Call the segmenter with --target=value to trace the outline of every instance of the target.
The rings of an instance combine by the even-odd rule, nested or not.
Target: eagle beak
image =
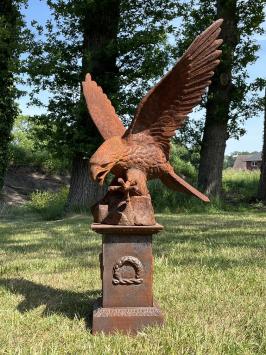
[[[101,166],[97,165],[91,164],[90,169],[90,174],[93,181],[96,181],[102,186],[104,182],[104,180],[106,176],[109,172],[109,169],[107,168],[102,168]]]
[[[106,171],[102,171],[97,174],[96,178],[100,186],[102,186],[104,182],[105,178],[109,171],[108,170]]]

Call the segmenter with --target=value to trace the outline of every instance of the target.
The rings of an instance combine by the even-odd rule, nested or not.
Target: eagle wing
[[[114,136],[122,136],[126,130],[123,124],[115,112],[115,110],[107,96],[103,92],[102,87],[98,86],[96,82],[91,79],[91,75],[87,74],[84,82],[82,82],[84,96],[86,100],[88,110],[94,122],[102,136],[106,140]]]
[[[197,104],[201,101],[201,97],[205,90],[211,82],[210,79],[214,73],[213,71],[220,61],[221,50],[216,49],[222,44],[222,39],[217,39],[220,33],[223,20],[220,19],[215,22],[196,38],[171,71],[169,71],[155,87],[150,90],[140,103],[137,109],[134,119],[126,132],[125,137],[132,134],[143,133],[153,137],[154,141],[161,146],[167,157],[169,156],[170,141],[171,137],[175,135],[175,130],[181,127],[188,115]]]

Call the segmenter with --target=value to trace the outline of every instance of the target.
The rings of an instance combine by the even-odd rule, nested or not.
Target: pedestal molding
[[[163,226],[157,223],[155,225],[151,226],[131,226],[111,225],[94,223],[91,225],[91,229],[97,233],[102,234],[124,234],[130,235],[132,234],[137,235],[141,235],[148,234],[149,235],[158,233],[163,230]]]

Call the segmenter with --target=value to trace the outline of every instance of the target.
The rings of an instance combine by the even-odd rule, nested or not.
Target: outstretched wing
[[[211,82],[210,79],[214,74],[213,70],[220,62],[219,58],[221,54],[221,50],[216,50],[222,43],[222,39],[217,39],[220,33],[223,20],[219,19],[197,37],[170,72],[167,73],[157,85],[148,92],[139,105],[134,118],[125,136],[142,132],[152,136],[157,143],[161,146],[167,156],[169,153],[170,138],[175,134],[176,129],[182,127],[185,120],[194,107],[201,101],[201,97],[205,90]]]
[[[103,92],[102,87],[98,86],[96,82],[91,79],[91,75],[87,74],[84,82],[82,82],[83,90],[89,112],[94,122],[102,136],[105,140],[110,138],[114,136],[122,136],[126,130],[118,116],[116,115],[115,110],[107,96]]]

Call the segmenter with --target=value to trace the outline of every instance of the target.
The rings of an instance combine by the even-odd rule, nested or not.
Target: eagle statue
[[[201,100],[206,88],[210,85],[214,70],[220,61],[221,52],[218,48],[223,40],[218,38],[223,20],[219,19],[197,37],[171,70],[144,96],[139,105],[130,126],[126,129],[116,113],[110,101],[99,86],[94,82],[88,73],[83,84],[83,91],[89,112],[91,117],[105,141],[92,156],[89,163],[90,167],[90,174],[93,180],[102,184],[110,171],[114,176],[106,196],[93,209],[95,222],[108,224],[141,225],[151,225],[155,223],[149,192],[147,186],[147,180],[158,178],[168,187],[174,190],[190,194],[206,202],[210,201],[207,197],[176,174],[169,162],[169,156],[170,142],[177,129],[181,128],[188,115]]]

